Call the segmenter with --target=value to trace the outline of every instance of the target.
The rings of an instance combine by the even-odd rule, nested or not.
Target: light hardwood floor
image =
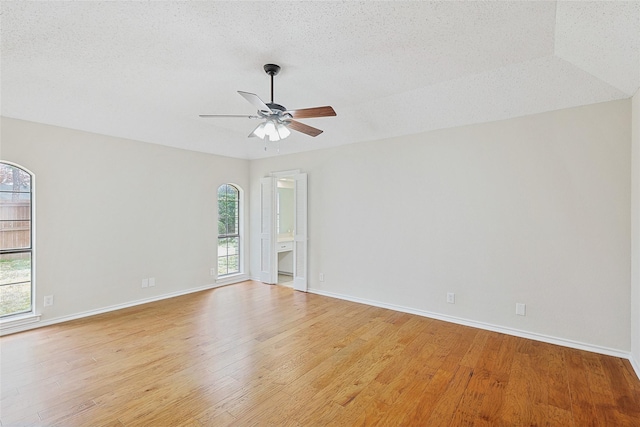
[[[323,426],[379,425],[444,426],[640,426],[640,383],[626,360],[570,349],[416,316],[253,282],[246,282],[0,338],[2,400],[0,407],[1,426],[215,426],[234,425]]]

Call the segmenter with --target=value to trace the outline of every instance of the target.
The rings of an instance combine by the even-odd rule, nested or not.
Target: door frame
[[[282,178],[294,178],[294,238],[293,245],[294,289],[306,292],[308,287],[308,243],[307,214],[307,174],[298,169],[272,172],[261,180],[261,238],[260,245],[261,271],[260,278],[264,283],[277,284],[277,257],[276,212],[276,201],[277,181]]]

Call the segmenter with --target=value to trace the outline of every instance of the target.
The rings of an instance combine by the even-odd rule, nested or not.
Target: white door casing
[[[261,179],[261,224],[260,229],[261,237],[260,242],[261,246],[260,255],[260,281],[269,284],[277,284],[278,254],[276,248],[277,243],[276,226],[276,187],[278,177],[288,176],[294,179],[294,230],[293,253],[293,268],[294,282],[293,286],[296,290],[306,292],[308,288],[308,247],[307,210],[307,174],[295,170],[290,173],[274,173],[270,176]]]
[[[261,179],[261,212],[260,241],[261,247],[260,254],[261,258],[260,263],[260,280],[265,283],[269,284],[273,284],[277,283],[277,265],[276,238],[275,232],[276,228],[275,219],[276,221],[275,208],[275,196],[276,178],[272,177],[266,177]]]
[[[295,210],[294,221],[294,246],[293,250],[294,260],[294,289],[301,291],[306,292],[308,287],[307,243],[308,239],[307,226],[307,173],[301,173],[294,176],[295,185],[294,188],[294,206]]]

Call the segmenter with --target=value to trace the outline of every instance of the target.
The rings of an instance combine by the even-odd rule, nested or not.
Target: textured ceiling
[[[332,104],[338,117],[300,120],[326,131],[316,138],[296,133],[278,145],[280,154],[291,153],[518,116],[631,97],[640,86],[640,2],[176,2],[1,2],[1,108],[5,116],[232,157],[257,158],[279,154],[275,143],[266,153],[262,140],[246,138],[257,122],[239,118],[201,119],[198,114],[254,114],[256,110],[235,91],[253,92],[269,101],[269,79],[261,65],[272,62],[284,67],[275,80],[275,101],[292,109]]]

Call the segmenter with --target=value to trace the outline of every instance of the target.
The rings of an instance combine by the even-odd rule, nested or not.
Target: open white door
[[[294,268],[293,272],[294,276],[294,289],[306,292],[308,284],[307,259],[307,173],[301,173],[294,176],[295,183],[294,192],[295,217],[294,238]]]
[[[275,234],[276,228],[275,201],[275,194],[276,178],[272,177],[266,177],[261,179],[261,242],[261,256],[260,279],[263,283],[272,284],[277,283],[277,267],[276,238]]]

